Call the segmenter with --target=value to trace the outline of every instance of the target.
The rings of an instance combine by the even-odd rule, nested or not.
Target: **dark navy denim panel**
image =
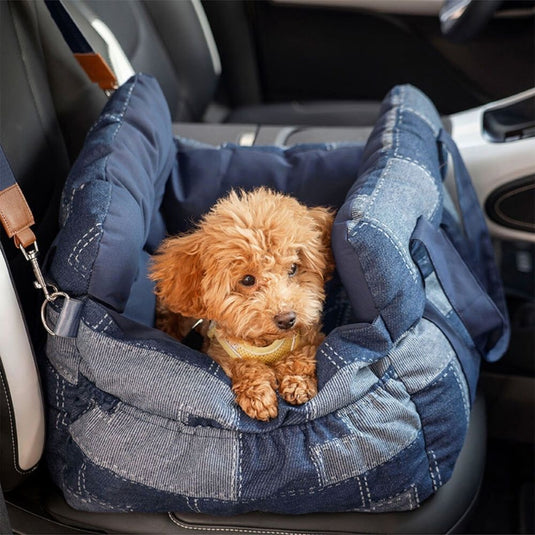
[[[434,491],[449,480],[456,460],[465,438],[470,414],[470,401],[467,387],[463,377],[463,373],[458,361],[453,360],[443,373],[439,376],[424,389],[416,393],[412,397],[420,415],[424,431],[425,447],[429,462],[429,469],[433,479]]]
[[[132,285],[127,303],[124,312],[124,316],[147,326],[153,326],[155,317],[156,301],[154,290],[154,283],[146,276],[151,257],[147,252],[143,251],[139,254],[137,273]]]
[[[298,145],[290,148],[274,147],[246,147],[227,145],[217,148],[197,144],[184,139],[177,139],[177,163],[179,171],[168,183],[168,189],[162,210],[170,233],[182,232],[189,229],[192,223],[211,208],[217,199],[236,188],[248,190],[260,186],[264,186],[293,195],[305,204],[338,207],[343,203],[348,189],[355,180],[363,148],[362,144]]]
[[[137,75],[124,84],[107,103],[100,118],[89,133],[85,145],[68,178],[63,192],[61,218],[63,228],[55,242],[59,245],[51,264],[50,274],[61,288],[76,295],[88,292],[120,311],[124,309],[133,282],[137,275],[137,260],[150,234],[154,242],[151,223],[158,225],[160,234],[164,229],[154,215],[161,201],[168,177],[175,162],[175,150],[168,108],[157,82],[149,76]],[[100,188],[100,196],[91,191],[83,192],[88,187]],[[87,276],[80,281],[80,271],[84,271]]]
[[[335,270],[331,279],[325,284],[326,298],[323,309],[322,324],[322,330],[325,334],[329,334],[332,330],[341,325],[353,324],[358,322],[354,316],[352,308],[348,298],[347,292],[341,282]]]
[[[312,494],[321,488],[318,478],[315,459],[310,453],[311,445],[331,438],[338,433],[342,433],[347,431],[342,422],[329,415],[322,421],[307,426],[301,425],[280,428],[269,433],[244,433],[240,435],[242,467],[257,466],[258,470],[242,470],[240,474],[240,498],[247,501],[263,499],[287,493]]]
[[[69,200],[69,211],[65,216],[64,225],[55,241],[53,248],[54,254],[50,261],[48,276],[54,280],[62,290],[75,297],[87,294],[91,279],[92,268],[95,262],[102,233],[102,228],[109,201],[112,185],[95,179],[72,190]]]

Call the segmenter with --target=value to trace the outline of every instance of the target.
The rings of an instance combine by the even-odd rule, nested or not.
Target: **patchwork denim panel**
[[[422,319],[402,337],[388,355],[392,365],[409,393],[412,394],[428,386],[436,377],[440,375],[449,363],[456,358],[453,349],[439,328],[426,319]]]
[[[319,385],[322,386],[344,367],[359,363],[363,365],[368,365],[384,357],[392,345],[392,340],[380,316],[372,323],[355,323],[339,327],[330,332],[323,343],[318,347],[317,372]]]
[[[434,491],[448,480],[451,475],[456,460],[465,438],[470,415],[470,404],[465,380],[458,361],[454,358],[438,377],[424,389],[412,395],[413,401],[417,408],[420,415],[424,432],[426,448],[429,464],[429,472],[432,479]]]
[[[234,501],[238,498],[239,442],[237,433],[207,427],[193,428],[172,420],[147,413],[122,403],[109,412],[96,407],[86,413],[70,426],[71,436],[86,456],[97,465],[109,469],[124,478],[156,489],[192,497],[206,497]]]
[[[402,384],[393,379],[384,379],[383,386],[375,389],[355,403],[338,411],[337,415],[347,425],[348,433],[313,447],[312,452],[316,459],[316,465],[323,485],[329,485],[364,473],[386,462],[412,443],[415,439],[421,427],[417,411]]]
[[[359,195],[354,199],[351,207],[352,219],[348,224],[348,240],[355,250],[363,270],[367,285],[374,297],[377,308],[382,311],[382,317],[387,324],[393,338],[396,338],[420,316],[423,305],[423,297],[420,282],[420,274],[412,259],[409,249],[410,239],[418,218],[423,216],[430,220],[435,219],[441,206],[441,195],[435,179],[428,170],[422,167],[415,162],[391,157],[379,177],[370,195]]]
[[[380,500],[374,501],[368,500],[370,501],[369,505],[365,505],[361,508],[356,509],[357,511],[378,513],[396,511],[410,511],[418,508],[420,504],[420,500],[418,492],[418,488],[416,484],[414,484],[407,489],[396,494]],[[364,483],[365,488],[370,486],[367,479]],[[364,504],[366,501],[364,498]]]
[[[99,181],[89,182],[80,185],[71,191],[68,200],[69,209],[65,215],[66,221],[62,230],[61,239],[56,239],[54,257],[62,260],[58,262],[51,262],[49,275],[55,282],[60,281],[60,288],[71,296],[79,296],[87,293],[90,283],[91,271],[95,261],[103,231],[103,225],[111,191],[111,184]]]
[[[391,500],[401,508],[396,510],[408,510],[419,507],[424,500],[433,492],[429,472],[429,465],[425,450],[424,432],[423,428],[417,435],[413,442],[385,463],[358,477],[360,484],[365,492],[359,510],[364,511],[383,511],[387,503]]]
[[[48,356],[49,361],[61,376],[74,385],[78,380],[79,367],[81,358],[76,346],[76,338],[66,338],[55,336],[47,338],[45,351]],[[52,319],[55,323],[55,319],[59,315],[54,313],[49,306],[48,320]]]
[[[82,357],[80,372],[89,379],[99,388],[115,396],[124,402],[137,407],[147,412],[174,420],[184,421],[191,416],[213,420],[226,428],[235,427],[240,415],[229,385],[212,374],[186,362],[179,360],[176,355],[168,354],[156,349],[151,350],[118,340],[94,330],[82,323],[79,330],[78,347]],[[110,317],[107,321],[112,322]]]

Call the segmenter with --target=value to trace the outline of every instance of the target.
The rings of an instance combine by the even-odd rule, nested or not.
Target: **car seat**
[[[28,394],[31,389],[40,396],[38,382],[32,384],[27,375],[6,376],[5,368],[6,353],[0,353],[3,362],[0,407],[2,412],[1,447],[2,485],[7,492],[8,510],[14,529],[38,532],[67,532],[66,524],[102,532],[144,533],[219,532],[304,532],[337,533],[448,532],[460,529],[476,499],[483,471],[485,452],[485,412],[481,397],[474,404],[467,438],[451,480],[418,510],[404,513],[370,514],[356,513],[286,516],[258,513],[224,518],[190,514],[118,514],[84,513],[73,510],[54,492],[43,468],[35,469],[31,461],[21,467],[20,451],[22,447],[20,429],[26,423],[13,418],[13,392],[20,390]],[[57,217],[60,192],[70,166],[90,125],[101,111],[105,99],[98,89],[89,83],[68,50],[41,1],[18,0],[0,3],[1,44],[0,49],[0,141],[36,218],[36,232],[42,252],[46,252],[57,230]],[[32,274],[21,254],[2,236],[2,244],[18,295],[34,351],[39,352],[44,341],[38,317],[39,296],[32,286]],[[32,352],[17,351],[14,357],[18,371],[23,360],[33,363]],[[42,412],[38,396],[34,407],[35,429],[39,429]],[[12,337],[1,324],[1,338]]]
[[[165,1],[149,0],[69,1],[65,4],[92,44],[105,57],[111,57],[111,62],[120,65],[129,62],[135,71],[151,74],[157,78],[168,102],[173,121],[190,122],[201,121],[205,116],[211,120],[217,114],[219,119],[227,123],[343,126],[368,126],[373,124],[379,112],[379,103],[374,101],[302,102],[260,104],[260,96],[255,97],[256,102],[250,102],[222,112],[212,105],[221,73],[221,61],[211,30],[200,0]],[[218,7],[231,18],[234,26],[238,25],[242,41],[236,62],[240,62],[240,84],[249,84],[251,94],[260,93],[254,72],[256,67],[242,5],[233,2],[225,3]]]

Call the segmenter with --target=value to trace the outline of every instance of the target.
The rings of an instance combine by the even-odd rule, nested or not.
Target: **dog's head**
[[[156,283],[156,293],[161,302],[172,311],[187,316],[212,320],[230,338],[256,344],[265,344],[318,326],[325,296],[324,283],[334,268],[330,246],[330,239],[333,217],[331,210],[322,207],[308,208],[293,198],[264,188],[260,188],[251,192],[231,192],[229,196],[219,201],[191,233],[166,239],[154,257],[150,276]]]

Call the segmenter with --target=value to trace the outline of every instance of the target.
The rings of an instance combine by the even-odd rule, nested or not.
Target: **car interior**
[[[285,515],[258,512],[223,517],[194,513],[92,513],[73,510],[50,480],[42,455],[45,441],[45,413],[39,364],[46,333],[41,322],[41,295],[35,287],[32,266],[1,231],[0,282],[3,297],[0,306],[0,482],[4,500],[0,500],[1,533],[479,533],[534,533],[535,281],[535,2],[531,0],[480,1],[448,0],[65,0],[61,1],[90,45],[108,61],[120,84],[139,71],[156,77],[169,105],[175,135],[214,146],[230,142],[242,146],[288,146],[313,143],[365,143],[378,116],[381,99],[396,84],[411,83],[431,98],[466,162],[488,225],[505,289],[512,331],[509,348],[500,362],[483,364],[466,440],[451,479],[416,511],[372,514],[356,512]],[[83,72],[42,0],[4,0],[0,2],[0,144],[33,213],[41,263],[58,231],[58,213],[63,185],[88,133],[108,98]]]

